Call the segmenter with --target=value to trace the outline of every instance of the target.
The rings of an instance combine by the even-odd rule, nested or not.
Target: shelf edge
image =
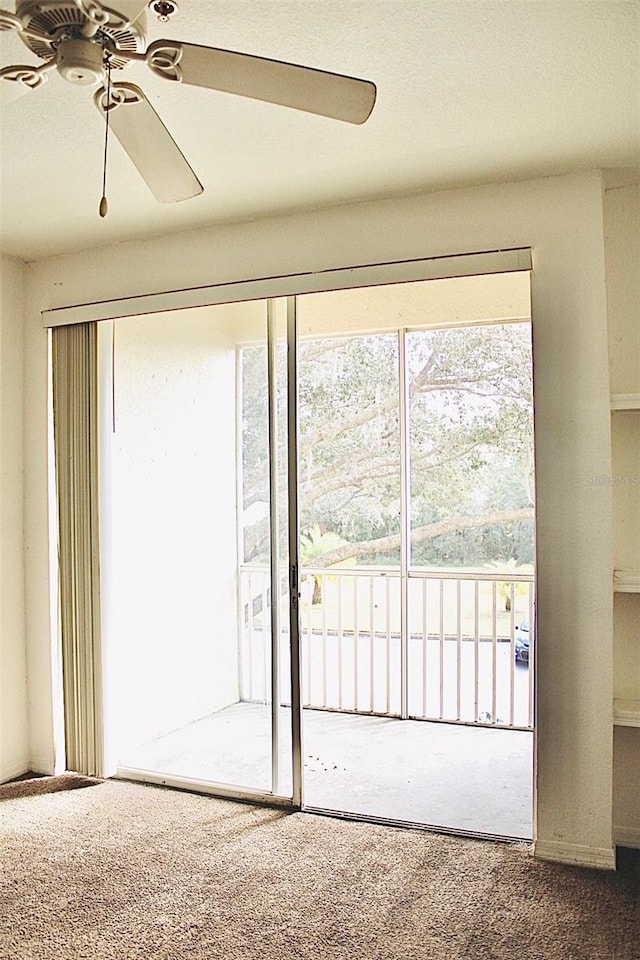
[[[617,726],[640,727],[640,700],[636,699],[629,699],[615,698],[613,708],[613,723]]]
[[[612,411],[640,410],[640,393],[622,393],[611,395],[610,402]]]
[[[633,570],[614,570],[613,579],[613,586],[614,592],[623,593],[640,593],[640,572]]]

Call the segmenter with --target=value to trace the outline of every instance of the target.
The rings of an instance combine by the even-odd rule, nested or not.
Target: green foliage
[[[323,555],[336,548],[345,544],[345,540],[333,531],[322,532],[318,524],[316,524],[309,529],[305,535],[301,535],[300,540],[300,557],[302,566],[312,566],[320,560]]]
[[[303,568],[320,564],[322,557],[336,548],[344,545],[346,541],[333,531],[322,532],[317,523],[306,534],[300,536],[300,561]],[[318,604],[322,602],[321,582],[319,577],[314,577],[312,604]]]

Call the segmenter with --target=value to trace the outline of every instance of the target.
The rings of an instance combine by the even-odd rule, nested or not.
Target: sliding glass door
[[[531,837],[533,746],[533,668],[529,665],[528,626],[534,619],[534,511],[531,331],[528,275],[511,274],[313,294],[300,298],[299,379],[302,663],[305,743],[305,800],[308,807],[504,836]]]
[[[103,527],[108,635],[110,748],[121,774],[178,783],[215,784],[243,794],[292,796],[290,697],[290,676],[280,663],[280,651],[289,634],[288,507],[287,463],[277,456],[287,446],[285,301],[255,302],[115,320],[108,336],[103,333],[103,365],[111,372],[111,393],[104,407],[103,432],[109,439]]]
[[[109,753],[120,775],[240,797],[509,836],[531,836],[534,670],[528,654],[534,633],[532,431],[529,277],[524,271],[430,281],[415,281],[158,312],[102,323],[100,327],[102,464],[101,547]],[[514,800],[506,818],[491,812],[496,783]]]

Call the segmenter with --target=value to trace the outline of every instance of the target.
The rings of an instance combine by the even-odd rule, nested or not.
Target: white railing
[[[305,707],[346,712],[523,729],[533,727],[533,665],[515,662],[516,627],[526,618],[533,625],[534,577],[528,574],[415,570],[407,578],[404,601],[401,573],[391,568],[305,568],[302,575],[300,604],[303,702]],[[247,564],[241,568],[241,626],[240,667],[242,700],[266,701],[270,690],[270,596],[268,567]],[[283,703],[289,703],[289,648],[286,582],[282,584],[279,655],[280,683]]]

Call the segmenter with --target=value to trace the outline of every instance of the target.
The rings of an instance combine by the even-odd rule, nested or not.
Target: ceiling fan
[[[125,69],[130,62],[143,62],[155,75],[166,80],[226,92],[356,124],[367,121],[376,99],[376,86],[368,81],[233,51],[173,40],[157,40],[147,45],[146,8],[151,7],[165,22],[177,7],[177,2],[130,0],[113,0],[115,6],[95,0],[17,0],[15,13],[0,10],[0,31],[15,31],[27,47],[44,62],[38,65],[12,65],[0,69],[0,102],[5,102],[43,86],[52,70],[74,85],[99,86],[92,99],[105,121],[105,178],[106,174],[106,136],[111,128],[158,202],[176,202],[202,193],[204,188],[141,88],[129,82],[112,82],[112,71]],[[107,212],[104,185],[101,216]]]

